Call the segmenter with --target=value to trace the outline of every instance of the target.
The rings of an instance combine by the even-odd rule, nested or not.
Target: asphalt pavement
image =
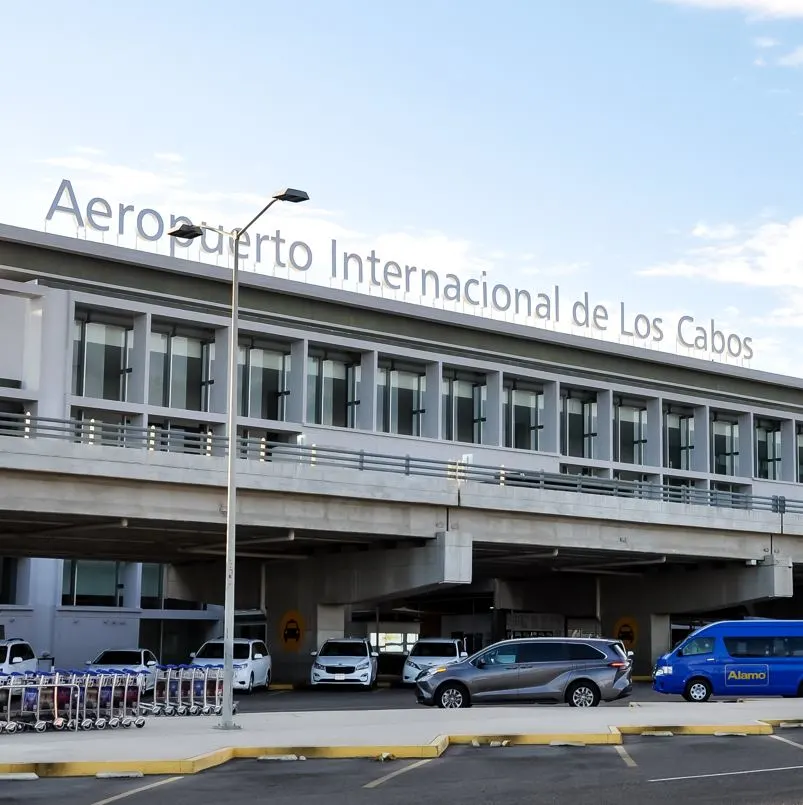
[[[362,805],[366,803],[400,805],[454,802],[463,805],[534,805],[571,802],[575,805],[604,805],[626,801],[675,804],[680,801],[734,805],[795,805],[803,802],[803,736],[792,730],[788,735],[753,737],[645,737],[628,740],[624,746],[475,748],[454,746],[442,758],[420,761],[269,761],[239,761],[193,776],[128,780],[49,779],[27,782],[0,782],[0,802],[33,805],[105,805],[112,802],[130,805],[198,805],[206,804],[247,805],[268,800],[273,805]]]
[[[293,691],[256,691],[253,695],[236,694],[239,712],[294,712],[405,709],[422,707],[416,702],[414,689],[396,687],[371,690],[344,688],[331,689],[323,688]],[[682,701],[681,697],[667,696],[655,692],[649,683],[635,683],[632,697],[600,706],[607,707],[625,707],[632,701]],[[534,705],[524,704],[529,707]]]

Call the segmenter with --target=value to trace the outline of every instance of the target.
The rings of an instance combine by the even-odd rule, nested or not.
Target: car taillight
[[[624,668],[628,667],[628,663],[621,661],[614,661],[610,663],[609,662],[609,667],[620,668]]]

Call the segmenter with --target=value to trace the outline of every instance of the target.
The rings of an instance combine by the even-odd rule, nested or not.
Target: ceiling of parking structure
[[[511,545],[480,545],[475,543],[473,551],[475,578],[527,578],[535,575],[547,573],[584,574],[594,576],[640,576],[661,571],[669,567],[693,567],[722,565],[727,564],[719,560],[703,560],[699,557],[600,550]],[[733,559],[739,564],[744,560]]]
[[[74,517],[35,514],[27,515],[0,513],[0,556],[71,558],[174,563],[223,560],[225,553],[226,527],[186,522]],[[373,547],[392,548],[402,544],[378,535],[339,535],[238,526],[237,533],[237,558],[271,561],[296,561],[327,554],[367,550]]]

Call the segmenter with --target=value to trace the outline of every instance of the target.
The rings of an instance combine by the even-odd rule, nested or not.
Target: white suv
[[[145,691],[151,691],[155,685],[158,662],[156,657],[151,651],[141,648],[133,649],[107,649],[100,653],[94,660],[85,662],[90,669],[97,671],[107,670],[120,673],[131,671],[145,675]]]
[[[312,666],[310,680],[311,686],[330,685],[359,685],[369,689],[375,685],[377,674],[377,653],[372,651],[370,643],[366,639],[356,638],[327,639],[317,652],[311,652],[315,659]]]
[[[268,649],[263,641],[248,639],[235,639],[233,643],[234,653],[234,688],[246,690],[249,694],[257,687],[269,687],[271,681],[272,665],[272,659]],[[222,666],[224,655],[224,643],[222,639],[207,641],[196,653],[191,654],[191,661],[194,666]]]
[[[418,640],[411,650],[404,664],[402,675],[402,684],[412,684],[423,671],[435,665],[447,665],[467,656],[466,652],[462,650],[461,640],[440,638],[423,638]]]
[[[38,663],[34,652],[30,644],[18,638],[0,640],[0,674],[23,673],[32,673],[37,671]]]

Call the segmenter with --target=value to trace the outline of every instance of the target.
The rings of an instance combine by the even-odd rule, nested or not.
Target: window
[[[73,419],[77,421],[74,430],[77,443],[95,444],[124,447],[127,443],[131,446],[141,447],[143,438],[141,430],[131,428],[133,421],[132,417],[103,411],[90,411],[78,409],[73,412]]]
[[[711,654],[714,648],[714,638],[699,637],[690,641],[681,649],[681,655],[685,657],[691,656]]]
[[[319,651],[318,656],[323,657],[339,657],[362,658],[367,657],[369,652],[367,643],[359,641],[333,641],[326,641]]]
[[[739,426],[738,422],[723,420],[716,420],[711,423],[712,437],[713,473],[724,475],[737,475],[739,471]]]
[[[286,417],[286,403],[289,393],[290,353],[256,347],[240,347],[238,365],[239,411],[240,415],[256,418],[284,421]]]
[[[442,395],[442,411],[443,439],[454,441],[478,444],[482,443],[483,427],[486,420],[487,386],[484,378],[468,379],[461,379],[456,376],[444,377]]]
[[[592,459],[596,457],[596,451],[598,431],[598,407],[596,399],[575,397],[562,397],[561,436],[562,451],[564,455]]]
[[[4,557],[0,557],[0,605],[17,603],[16,598],[18,560],[14,558]]]
[[[361,372],[360,364],[309,355],[307,367],[307,421],[310,423],[352,428],[356,428]]]
[[[149,401],[151,405],[199,411],[210,411],[211,390],[214,380],[214,342],[196,338],[152,332],[150,342]]]
[[[569,645],[569,656],[571,660],[578,661],[592,661],[605,659],[604,653],[590,645],[582,643],[573,643]],[[617,644],[613,644],[612,649],[627,660],[627,655],[622,653],[622,649]]]
[[[506,447],[534,451],[539,449],[539,436],[543,426],[544,396],[542,392],[513,387],[504,389],[503,415],[504,421],[504,443]]]
[[[163,608],[163,587],[164,565],[156,563],[145,563],[142,565],[141,580],[141,607],[149,609],[159,609]]]
[[[128,377],[132,370],[133,350],[133,329],[115,325],[82,321],[75,321],[73,327],[73,369],[72,390],[75,395],[118,401],[127,400]]]
[[[644,456],[647,439],[647,409],[631,405],[617,404],[615,408],[613,424],[614,429],[613,434],[614,460],[624,463],[640,465],[644,464]]]
[[[520,649],[522,644],[507,644],[495,647],[482,654],[479,659],[483,661],[486,666],[499,666],[514,665],[519,662],[518,658]]]
[[[682,414],[667,412],[665,416],[664,436],[665,444],[665,451],[664,462],[665,466],[671,469],[692,470],[692,464],[691,454],[694,447],[694,417],[690,414]]]
[[[426,374],[411,371],[397,370],[393,368],[380,366],[377,385],[377,430],[381,432],[412,436],[420,436],[422,431],[422,420],[424,412],[424,396],[426,388]]]
[[[724,644],[730,656],[736,658],[764,658],[797,657],[803,656],[803,637],[781,637],[773,636],[745,637],[735,636],[724,638]]]
[[[12,644],[10,652],[10,660],[12,663],[15,659],[19,659],[24,662],[36,659],[35,655],[30,645],[26,643],[15,643],[17,644]]]
[[[102,606],[111,607],[122,606],[121,564],[116,562],[88,560],[65,560],[63,564],[62,606]]]
[[[224,654],[224,645],[222,641],[215,641],[204,644],[196,655],[195,659],[214,660],[223,660]],[[250,648],[248,643],[240,642],[235,642],[233,646],[233,655],[235,661],[244,661],[250,659]]]
[[[261,642],[257,642],[252,645],[254,658],[257,654],[261,654],[263,658],[268,658],[269,652],[265,644]]]
[[[420,642],[415,645],[410,653],[410,657],[439,658],[453,658],[459,655],[459,651],[457,645],[452,642],[444,642],[440,643],[428,642]]]
[[[148,425],[146,437],[148,451],[159,451],[183,453],[199,455],[211,455],[213,444],[213,434],[209,425],[191,424],[179,422],[152,420]]]
[[[781,462],[781,426],[779,422],[775,422],[763,420],[756,420],[755,427],[755,467],[756,477],[771,480],[780,480]]]
[[[559,642],[534,642],[521,644],[519,651],[519,663],[547,663],[566,662],[570,660],[570,648],[568,644]]]
[[[142,655],[140,651],[111,650],[102,652],[93,662],[94,665],[115,665],[127,667],[136,666],[142,664]]]

